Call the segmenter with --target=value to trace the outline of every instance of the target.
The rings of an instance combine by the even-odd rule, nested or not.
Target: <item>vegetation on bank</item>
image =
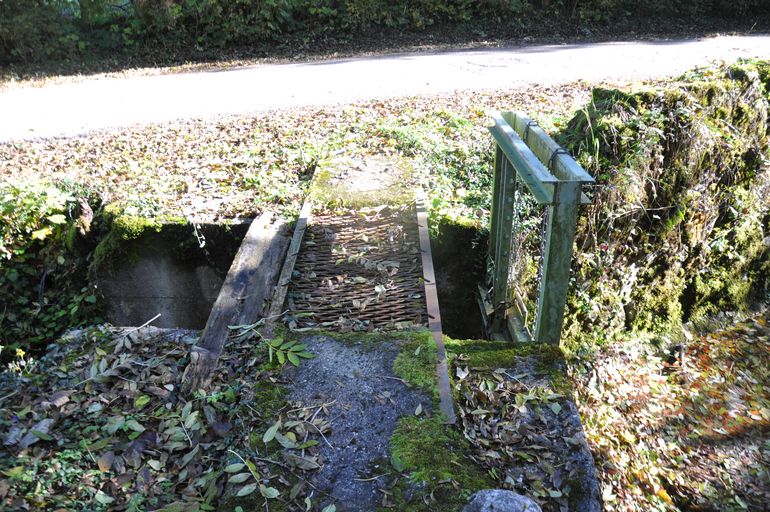
[[[519,109],[533,114],[598,180],[593,204],[583,211],[578,233],[565,344],[573,369],[573,382],[599,471],[607,509],[670,510],[711,504],[724,510],[740,510],[765,502],[769,447],[764,439],[770,422],[767,365],[767,319],[762,317],[733,329],[699,336],[707,319],[735,310],[746,314],[767,301],[770,271],[770,177],[768,165],[768,114],[770,67],[766,62],[740,62],[733,65],[696,70],[673,82],[619,87],[605,85],[591,91],[583,84],[520,92],[456,94],[437,98],[392,100],[335,108],[226,119],[218,122],[180,122],[75,138],[2,145],[0,180],[0,343],[10,348],[18,372],[31,367],[30,348],[39,353],[66,327],[93,321],[98,300],[82,272],[96,259],[94,249],[116,226],[132,237],[164,217],[190,220],[193,214],[215,219],[253,215],[268,208],[288,214],[297,209],[307,180],[319,163],[340,155],[397,155],[413,161],[415,176],[429,193],[431,215],[482,229],[488,224],[492,155],[486,110]],[[456,349],[481,366],[492,364],[469,341]],[[409,365],[401,358],[402,379],[418,377],[427,365]],[[32,477],[11,465],[9,470],[26,486]],[[404,432],[426,420],[408,420]]]
[[[146,65],[205,60],[230,52],[252,54],[255,48],[274,52],[284,46],[306,52],[321,48],[365,47],[373,32],[389,31],[395,42],[404,38],[404,31],[418,36],[436,27],[435,37],[464,40],[468,38],[482,40],[492,33],[508,38],[568,36],[679,29],[702,25],[725,31],[730,26],[751,30],[766,25],[770,19],[770,8],[763,0],[696,0],[684,3],[671,0],[640,2],[628,0],[498,0],[475,2],[464,0],[414,2],[373,0],[318,1],[314,0],[227,1],[223,0],[4,0],[0,5],[0,64],[42,65],[56,68],[69,61],[74,69],[96,59],[112,62],[146,61]],[[374,37],[379,45],[382,37]]]
[[[770,177],[768,131],[770,68],[766,62],[741,62],[732,66],[694,70],[673,83],[626,92],[614,89],[594,89],[590,104],[574,116],[558,136],[597,181],[592,205],[584,209],[579,226],[566,336],[574,348],[614,339],[627,330],[679,333],[684,322],[698,322],[723,311],[745,311],[767,300],[770,287]]]

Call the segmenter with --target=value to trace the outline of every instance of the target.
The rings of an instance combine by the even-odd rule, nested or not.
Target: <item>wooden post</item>
[[[541,278],[534,339],[538,342],[558,344],[563,324],[565,307],[569,283],[572,252],[576,229],[578,210],[580,204],[581,182],[560,182],[555,186],[554,204],[547,206],[548,221],[543,259],[543,266]]]
[[[498,146],[495,162],[495,189],[496,193],[493,206],[493,248],[493,299],[494,315],[492,325],[492,331],[500,331],[505,324],[505,312],[509,298],[508,281],[510,269],[510,252],[512,233],[516,171]]]

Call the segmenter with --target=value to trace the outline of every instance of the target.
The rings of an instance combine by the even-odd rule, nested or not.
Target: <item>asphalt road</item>
[[[487,90],[523,87],[534,84],[557,84],[581,80],[628,80],[673,76],[696,66],[719,60],[732,61],[740,57],[770,57],[770,35],[728,36],[700,39],[533,46],[411,54],[398,54],[372,58],[346,59],[293,64],[261,65],[244,68],[141,77],[87,79],[81,82],[14,88],[0,93],[0,141],[80,134],[93,130],[188,118],[208,118],[220,115],[258,112],[299,107],[331,105],[378,98],[446,93],[458,90]]]

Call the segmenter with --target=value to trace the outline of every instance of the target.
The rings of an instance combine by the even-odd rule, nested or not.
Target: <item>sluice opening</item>
[[[119,241],[104,261],[92,268],[92,278],[102,298],[105,319],[114,325],[133,326],[142,325],[153,317],[152,326],[169,328],[203,329],[229,268],[249,226],[248,221],[225,224],[162,224],[155,228],[144,230],[137,238]]]
[[[484,281],[486,248],[489,236],[475,227],[454,223],[446,219],[441,219],[433,232],[431,243],[434,263],[443,332],[450,337],[457,339],[480,339],[484,338],[481,314],[477,299],[477,284]]]

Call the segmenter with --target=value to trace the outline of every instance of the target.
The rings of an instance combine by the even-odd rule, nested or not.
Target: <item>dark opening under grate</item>
[[[287,297],[291,324],[294,328],[317,327],[340,331],[386,329],[399,329],[427,325],[427,317],[415,207],[397,209],[378,207],[333,215],[323,214],[313,216],[304,236]]]

